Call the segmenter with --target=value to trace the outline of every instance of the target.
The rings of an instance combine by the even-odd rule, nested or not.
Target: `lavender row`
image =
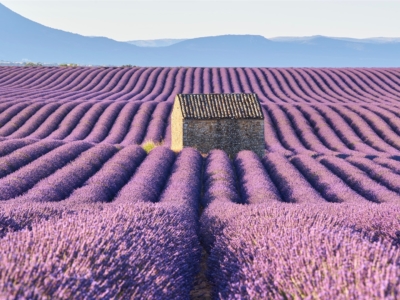
[[[346,160],[366,173],[368,176],[389,189],[399,194],[400,192],[400,184],[399,186],[400,179],[400,175],[390,169],[380,165],[366,158],[356,157],[348,157]]]
[[[144,157],[144,151],[137,146],[128,146],[118,152],[104,164],[102,168],[87,181],[82,188],[75,190],[71,197],[57,203],[27,203],[0,207],[0,224],[8,224],[8,228],[0,232],[3,236],[0,257],[9,257],[10,250],[13,249],[14,259],[2,259],[7,266],[4,272],[0,272],[0,288],[4,296],[11,297],[18,295],[29,298],[53,298],[66,299],[71,297],[98,298],[168,298],[187,299],[192,288],[195,276],[198,271],[200,256],[200,247],[197,237],[196,211],[200,192],[200,179],[202,159],[199,153],[192,149],[186,149],[179,154],[160,199],[160,203],[138,203],[134,205],[117,201],[107,204],[87,203],[80,196],[91,193],[91,200],[99,201],[113,189],[122,186],[132,172]],[[174,155],[170,150],[160,147],[151,151],[148,157],[153,160],[159,160],[170,154]],[[42,264],[32,264],[32,260],[21,258],[28,248],[42,260]],[[56,247],[45,241],[56,233],[60,241]],[[148,172],[148,167],[152,164],[143,162],[142,174]],[[7,272],[7,270],[21,268],[26,272]],[[80,165],[94,157],[92,152]],[[80,156],[96,148],[107,147],[99,144]],[[17,280],[21,284],[9,285]],[[52,271],[61,269],[63,272]],[[31,230],[24,230],[27,226]]]
[[[28,136],[40,126],[41,126],[44,121],[48,119],[50,115],[57,114],[57,110],[63,103],[49,103],[40,108],[34,115],[23,123],[19,125],[19,129],[16,125],[17,130],[12,133],[8,136],[11,138],[20,138]],[[20,119],[17,120],[18,124]]]
[[[317,191],[329,202],[346,203],[352,203],[367,204],[368,200],[356,192],[346,183],[332,172],[326,167],[313,158],[305,155],[297,155],[290,159],[291,162],[301,173],[313,187]]]
[[[140,147],[136,145],[132,145],[124,148],[118,152],[111,158],[107,162],[103,164],[99,171],[97,172],[91,177],[79,188],[74,190],[73,192],[63,203],[70,205],[86,203],[105,202],[111,202],[121,189],[131,178],[140,164],[141,164],[146,155],[145,151]]]
[[[204,194],[202,198],[202,206],[206,207],[215,201],[222,202],[228,202],[241,203],[242,201],[238,192],[238,186],[237,188],[235,169],[234,171],[233,165],[228,156],[223,150],[211,150],[205,162],[203,180],[203,186]]]
[[[299,171],[296,167],[292,165],[288,159],[280,154],[276,153],[269,153],[263,159],[263,163],[269,174],[272,180],[278,189],[282,198],[285,202],[304,203],[316,203],[323,204],[325,200],[313,187]]]
[[[345,200],[336,198],[334,187],[342,188],[347,179],[335,175],[313,158],[301,154],[289,159],[277,154],[268,154],[263,160],[266,169],[252,152],[241,152],[232,163],[223,151],[215,150],[206,159],[204,169],[204,197],[202,203],[206,208],[201,221],[201,237],[210,253],[209,265],[216,296],[250,298],[284,298],[283,292],[290,296],[315,295],[323,299],[346,297],[398,298],[398,265],[399,255],[389,242],[398,243],[399,219],[399,205],[371,204],[360,196],[362,203],[331,205],[318,202],[315,206],[278,203],[280,194],[285,201],[305,202],[316,198],[308,188],[317,190],[322,200],[336,201]],[[18,293],[27,297],[71,297],[71,286],[77,286],[93,297],[113,297],[122,282],[128,282],[121,294],[132,297],[188,297],[198,265],[199,253],[195,222],[190,207],[196,209],[200,188],[201,156],[195,151],[187,148],[176,157],[170,150],[160,147],[153,150],[135,172],[135,164],[144,154],[140,148],[132,146],[119,151],[83,185],[92,186],[108,184],[124,185],[128,177],[121,167],[132,154],[137,155],[129,167],[135,173],[129,183],[132,191],[144,199],[154,201],[152,197],[142,197],[144,192],[138,184],[150,186],[160,203],[150,204],[151,209],[160,209],[177,217],[172,222],[186,225],[175,232],[167,226],[162,228],[168,235],[166,245],[159,248],[151,233],[143,233],[144,239],[141,244],[154,246],[154,260],[140,249],[132,255],[139,257],[139,261],[149,261],[155,266],[165,267],[163,290],[152,285],[156,280],[151,276],[153,269],[143,269],[142,278],[129,281],[131,273],[118,272],[120,277],[96,277],[96,271],[89,273],[96,278],[89,282],[107,282],[100,286],[88,284],[87,276],[77,276],[73,259],[51,259],[53,251],[65,253],[71,249],[80,249],[88,257],[98,257],[96,250],[86,245],[98,245],[89,237],[100,235],[99,230],[104,230],[105,211],[115,213],[115,208],[124,203],[122,211],[143,205],[117,201],[110,204],[91,204],[82,210],[76,202],[65,203],[65,207],[53,205],[30,207],[37,210],[36,221],[15,224],[19,214],[8,214],[9,229],[0,229],[4,241],[16,243],[28,239],[31,243],[22,246],[14,244],[4,251],[13,268],[28,271],[24,273],[3,273],[0,282],[6,282],[4,290],[9,298]],[[55,228],[69,218],[84,225],[80,232],[75,226],[66,236],[77,248],[52,248],[47,244],[41,244],[44,236],[36,235],[49,225]],[[25,252],[27,245],[37,247],[39,255],[50,255],[47,261],[52,266],[32,269],[31,262],[21,258],[19,250],[14,258],[8,254],[13,247]],[[122,266],[110,264],[108,253],[96,268],[109,274]],[[99,245],[118,253],[120,237],[112,230],[114,237]],[[27,282],[30,275],[39,274],[51,281],[41,281],[34,291]],[[396,169],[396,160],[375,158],[374,162]],[[272,202],[267,205],[259,203],[260,195],[276,196],[276,205]],[[54,274],[49,271],[61,266],[72,267],[71,273]],[[351,163],[362,162],[358,167],[368,171],[366,159],[346,158]],[[321,156],[318,160],[326,160],[352,166],[343,159]],[[84,222],[71,216],[92,216],[98,213],[99,219]],[[182,289],[171,289],[168,283],[171,279],[181,283]],[[366,261],[364,270],[355,269],[355,263]],[[162,261],[163,255],[173,255],[177,260]],[[326,275],[332,269],[338,270],[333,280]],[[322,248],[329,254],[334,250],[337,255],[319,255]],[[125,224],[132,216],[125,218],[118,215],[117,219]],[[140,231],[148,230],[149,224],[139,224]],[[139,237],[123,232],[132,240],[141,241]],[[33,234],[21,229],[29,223]],[[296,184],[307,188],[297,193],[295,189]],[[163,236],[160,228],[155,225],[157,237]],[[180,246],[179,242],[188,233],[190,237]],[[113,146],[100,145],[91,149],[112,148]],[[293,281],[310,283],[301,286],[293,285]],[[8,282],[23,282],[14,288]],[[164,220],[154,220],[152,224],[164,224]],[[311,261],[312,273],[304,260]],[[253,180],[254,176],[259,176],[260,185]],[[105,195],[113,187],[109,186],[103,190]],[[129,253],[123,251],[123,258],[131,257]],[[78,259],[77,264],[88,266],[83,261]],[[259,205],[240,205],[244,202]],[[170,233],[176,241],[172,245]],[[304,253],[300,258],[293,253]],[[138,189],[133,188],[137,179]],[[241,187],[239,196],[237,181]],[[327,291],[326,286],[335,287]],[[163,252],[165,248],[174,250]],[[346,289],[349,294],[341,294]]]
[[[129,181],[119,192],[114,201],[118,203],[156,202],[160,196],[170,174],[171,169],[170,169],[175,159],[175,153],[170,149],[163,147],[157,147],[150,152],[136,171],[133,177]]]
[[[244,151],[239,152],[234,161],[235,168],[239,179],[240,192],[244,203],[253,205],[256,204],[260,204],[273,203],[277,201],[282,201],[280,194],[276,187],[270,178],[267,172],[259,158],[253,151]]]
[[[201,217],[203,241],[211,241],[208,262],[210,279],[214,287],[213,293],[215,298],[230,299],[295,299],[299,298],[338,299],[357,299],[361,298],[376,299],[397,299],[400,294],[399,268],[400,258],[400,249],[378,236],[375,240],[356,229],[351,223],[376,214],[375,207],[368,216],[362,206],[344,210],[342,205],[300,205],[286,204],[246,206],[225,203],[223,207],[212,206]],[[397,218],[400,212],[397,207]]]
[[[363,141],[367,143],[379,151],[389,153],[393,155],[399,154],[399,150],[387,143],[374,131],[372,126],[351,110],[343,107],[337,106],[332,106],[332,109],[336,111],[341,117],[349,123],[357,134],[361,137]],[[389,143],[393,144],[392,142],[388,141]],[[389,127],[385,128],[389,130]],[[388,132],[391,133],[390,129]]]
[[[168,124],[169,120],[168,115],[169,117],[172,107],[171,103],[159,103],[152,113],[151,119],[149,122],[147,132],[146,130],[146,135],[143,139],[143,141],[150,141],[157,142],[162,141],[165,135],[165,130]]]
[[[53,174],[41,180],[28,191],[21,196],[10,201],[18,203],[34,202],[61,201],[67,197],[76,189],[82,186],[83,183],[94,175],[118,150],[114,145],[99,144],[84,152],[71,162],[55,171]]]
[[[149,122],[152,114],[157,104],[153,102],[149,102],[143,104],[137,112],[134,117],[124,138],[121,142],[122,145],[134,144],[138,144],[142,142],[145,136],[145,132]],[[167,118],[167,116],[164,117]]]
[[[71,162],[40,181],[24,194],[14,199],[3,202],[0,206],[0,220],[2,236],[9,232],[18,231],[30,226],[34,223],[39,223],[51,218],[60,217],[87,205],[98,203],[111,201],[131,177],[137,167],[142,161],[145,156],[145,151],[138,146],[129,146],[115,153],[118,149],[111,145],[104,145],[100,144],[85,151]]]
[[[164,186],[168,180],[175,157],[174,151],[161,147],[155,149],[146,157],[145,151],[139,146],[128,146],[119,151],[116,146],[105,144],[99,144],[91,148],[89,144],[81,142],[72,142],[54,150],[1,180],[3,193],[3,200],[14,198],[3,203],[2,208],[18,207],[27,211],[32,210],[32,203],[39,203],[60,202],[60,207],[52,206],[56,210],[86,203],[103,202],[111,202],[115,197],[116,202],[154,202],[158,201],[162,192],[166,194],[161,198],[169,200],[172,196],[171,187],[164,192]],[[178,163],[177,168],[183,171],[187,166],[185,161],[191,157],[198,168],[190,167],[190,172],[182,183],[180,189],[188,189],[201,173],[201,160],[198,162],[199,154],[196,150],[187,150],[182,153],[183,165]],[[192,208],[197,207],[197,201],[188,205]],[[194,197],[193,193],[199,190],[199,186],[191,193],[190,200]],[[45,141],[33,145],[51,144]],[[176,183],[168,181],[168,186]],[[174,177],[180,176],[178,172]],[[23,223],[29,222],[24,219]]]
[[[39,142],[31,144],[16,150],[0,159],[0,178],[4,177],[16,171],[22,167],[28,164],[49,152],[59,146],[62,145],[62,141],[39,141]],[[9,145],[11,143],[6,143]],[[10,145],[15,145],[14,143]],[[11,142],[14,140],[10,140]]]
[[[368,105],[361,109],[354,106],[316,104],[308,105],[279,105],[268,103],[263,105],[266,149],[271,152],[277,152],[285,155],[298,154],[306,154],[310,155],[321,154],[331,155],[344,154],[360,156],[370,155],[385,156],[400,155],[400,145],[397,141],[400,131],[400,125],[396,124],[396,108],[385,106]],[[152,141],[156,143],[164,142],[168,145],[170,138],[170,122],[169,117],[172,106],[169,102],[164,103],[148,102],[143,103],[122,101],[92,101],[85,102],[66,102],[62,104],[39,102],[26,106],[5,124],[0,130],[6,138],[54,139],[68,141],[82,140],[95,143],[108,143],[125,145],[136,144],[141,144],[147,141]]]
[[[30,138],[41,139],[48,136],[58,129],[62,120],[73,110],[81,103],[76,101],[74,102],[70,102],[60,105],[57,110],[53,113],[46,117],[46,119],[41,122],[37,125],[35,124],[31,124],[29,129],[31,133],[29,135]],[[18,135],[24,136],[28,133],[25,130],[25,133],[19,132]]]
[[[195,149],[189,148],[184,148],[178,155],[172,168],[169,178],[159,199],[159,203],[173,206],[180,209],[192,211],[194,216],[195,221],[197,217],[201,192],[201,178],[203,159],[201,155]]]
[[[319,158],[319,161],[333,173],[340,178],[351,188],[368,200],[379,203],[387,203],[400,204],[400,195],[389,189],[383,184],[372,179],[369,175],[345,160],[335,157],[324,156]],[[357,158],[352,161],[356,162]]]
[[[52,174],[75,158],[81,153],[91,147],[92,145],[88,143],[79,141],[66,144],[53,150],[14,172],[0,179],[0,200],[7,200],[18,196],[30,189],[37,183],[44,178]]]
[[[208,254],[212,248],[216,238],[218,237],[218,231],[222,231],[226,222],[235,215],[230,215],[226,213],[230,208],[233,212],[237,212],[236,208],[240,207],[242,202],[236,183],[237,179],[233,165],[226,153],[220,150],[212,150],[205,161],[203,179],[203,194],[200,202],[204,210],[200,219],[200,239]],[[219,219],[220,222],[216,223]]]
[[[86,208],[64,213],[65,217],[54,217],[46,221],[32,225],[31,229],[7,234],[2,240],[0,247],[0,258],[3,266],[0,271],[0,288],[3,297],[8,298],[51,299],[49,298],[66,299],[77,298],[85,299],[98,298],[107,299],[118,298],[141,299],[145,298],[160,299],[188,299],[198,267],[200,252],[200,247],[192,220],[188,219],[178,211],[165,208],[161,205],[140,203],[134,206],[107,204],[100,206],[91,205]]]
[[[108,101],[79,103],[75,101],[60,104],[54,103],[47,104],[37,111],[33,111],[40,103],[34,103],[23,109],[13,118],[0,129],[6,138],[56,139],[68,141],[83,140],[90,142],[97,143],[101,142],[127,145],[132,144],[139,144],[145,141],[161,142],[166,134],[165,129],[168,124],[168,120],[171,107],[171,103],[161,103],[157,105],[153,102],[141,104],[138,102],[129,103],[126,101]],[[28,110],[32,109],[32,115]]]
[[[263,159],[267,165],[276,165],[281,177],[274,177],[280,182],[287,182],[292,189],[288,191],[280,189],[281,194],[304,200],[301,205],[273,202],[255,205],[241,205],[226,199],[224,192],[207,206],[201,218],[201,238],[208,253],[209,280],[213,283],[214,298],[239,298],[243,299],[264,298],[279,299],[317,297],[321,299],[356,298],[363,297],[396,299],[400,292],[397,288],[398,284],[398,265],[400,261],[400,251],[390,245],[399,245],[400,215],[400,205],[373,204],[347,187],[345,183],[313,158],[303,155],[294,156],[291,161],[300,170],[296,171],[287,159],[277,154],[269,154]],[[270,181],[262,183],[270,178],[260,166],[257,157],[251,152],[243,151],[236,157],[235,164],[244,197],[270,193]],[[350,204],[329,204],[322,202],[308,204],[314,195],[310,193],[296,194],[295,187],[304,186],[299,171],[304,172],[306,176],[327,200],[348,202]],[[221,168],[211,168],[219,165],[210,160],[208,164],[214,178],[221,178],[221,187],[231,187],[234,174]],[[204,198],[220,182],[216,180],[204,188]],[[283,177],[288,169],[293,172],[290,176]],[[363,270],[355,268],[362,260]],[[243,172],[248,164],[249,177]],[[267,167],[271,175],[275,170]],[[338,272],[331,276],[332,269]],[[342,290],[347,290],[348,294],[343,294]],[[267,193],[263,190],[269,186]],[[357,278],[356,282],[349,278]],[[300,283],[293,285],[293,281]]]
[[[14,151],[21,148],[29,145],[35,142],[34,140],[24,139],[13,139],[9,140],[4,140],[0,141],[0,157],[3,157],[10,154]]]
[[[350,156],[346,159],[320,154],[316,159],[304,154],[293,156],[289,159],[278,153],[269,153],[260,161],[256,155],[248,150],[238,154],[233,164],[222,150],[211,151],[205,163],[204,186],[208,191],[202,199],[204,208],[216,198],[239,203],[261,203],[272,200],[300,203],[319,202],[362,202],[366,201],[400,203],[400,189],[398,183],[400,166],[396,159],[377,157],[373,160],[358,156]],[[157,202],[170,173],[176,155],[170,150],[163,147],[154,149],[145,160],[143,165],[138,167],[144,157],[144,151],[138,146],[128,146],[115,157],[115,165],[126,165],[125,169],[114,168],[114,163],[110,161],[110,169],[105,163],[114,153],[118,152],[117,148],[109,144],[100,144],[77,159],[73,164],[65,165],[76,157],[84,147],[89,148],[92,144],[75,142],[63,145],[61,141],[50,141],[44,140],[15,150],[0,159],[0,188],[3,200],[14,198],[28,192],[21,199],[37,199],[33,201],[59,201],[65,199],[78,187],[85,186],[79,194],[90,202],[95,201],[110,201],[115,197],[120,200]],[[104,169],[104,174],[89,180],[100,168]],[[93,200],[96,198],[94,190],[98,190],[99,200]],[[110,179],[108,173],[115,174]],[[86,195],[84,191],[94,192]]]
[[[102,141],[107,137],[110,130],[114,124],[116,118],[127,103],[116,102],[107,106],[107,107],[100,116],[90,132],[84,139],[84,140],[89,142],[98,143]]]
[[[138,68],[133,68],[77,68],[73,69],[63,68],[56,69],[52,68],[11,68],[3,69],[0,86],[3,90],[1,99],[25,99],[36,100],[40,99],[87,100],[102,100],[106,99],[117,100],[171,101],[177,93],[230,93],[257,92],[263,102],[292,103],[379,103],[389,104],[397,102],[400,98],[399,83],[399,69],[376,68],[368,70],[355,68],[351,69],[313,68]]]
[[[84,152],[70,163],[40,181],[24,194],[11,200],[5,201],[0,207],[0,222],[2,226],[1,232],[17,231],[29,226],[34,222],[40,222],[86,205],[113,201],[116,196],[115,203],[119,203],[124,194],[128,203],[150,201],[145,196],[154,191],[153,202],[157,201],[168,207],[174,207],[184,213],[191,212],[191,220],[196,221],[201,187],[201,175],[202,159],[199,153],[193,149],[186,149],[180,153],[176,162],[170,171],[174,155],[170,150],[163,148],[153,150],[141,167],[140,165],[146,156],[145,152],[141,147],[134,145],[126,147],[118,151],[114,146],[100,144]],[[160,166],[158,165],[165,155],[170,155],[170,160]],[[162,172],[165,176],[157,177],[158,172]],[[152,182],[152,190],[146,189]],[[159,170],[153,173],[155,167]],[[133,190],[135,192],[131,194],[127,193]]]
[[[388,144],[397,149],[400,149],[400,144],[398,141],[398,132],[400,132],[395,126],[396,121],[392,122],[386,118],[382,117],[382,112],[384,115],[384,109],[378,109],[379,114],[368,109],[353,105],[347,107],[350,111],[354,112],[360,116],[368,127],[374,130],[376,135],[377,135]],[[369,107],[374,110],[373,106]],[[390,111],[386,115],[390,114]],[[394,124],[394,129],[392,128]]]
[[[215,150],[206,159],[203,179],[204,193],[201,204],[205,207],[215,202],[258,204],[280,201],[303,203],[314,202],[321,206],[325,201],[362,205],[366,205],[370,202],[388,202],[399,205],[399,190],[396,179],[400,166],[396,160],[376,158],[372,161],[366,158],[350,157],[343,159],[321,155],[318,159],[303,155],[298,155],[288,159],[278,154],[267,154],[263,159],[264,167],[256,155],[249,151],[242,151],[234,160],[235,169],[226,154],[220,150]],[[67,199],[61,203],[70,207],[84,203],[117,201],[142,202],[148,201],[155,202],[173,201],[175,206],[186,206],[196,211],[199,192],[199,178],[201,171],[201,158],[195,150],[186,149],[182,152],[171,170],[175,155],[170,150],[160,147],[152,151],[141,165],[145,155],[144,150],[137,146],[130,146],[119,151],[111,145],[98,145],[80,155],[71,163],[51,174],[43,175],[43,179],[27,188],[22,187],[18,184],[3,186],[21,194],[23,189],[27,193],[15,199],[4,203],[13,206],[35,202],[52,202]],[[34,172],[45,174],[43,168],[55,154],[63,153],[59,151],[34,162],[36,166],[42,166]],[[33,168],[29,165],[21,170],[30,173]],[[17,172],[8,177],[18,178],[19,173],[23,177],[23,172]],[[68,147],[61,146],[64,152]]]

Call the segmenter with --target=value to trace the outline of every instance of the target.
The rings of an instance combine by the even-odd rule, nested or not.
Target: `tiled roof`
[[[263,115],[257,95],[253,93],[254,94],[178,94],[176,97],[180,102],[183,118],[188,119],[263,119]]]

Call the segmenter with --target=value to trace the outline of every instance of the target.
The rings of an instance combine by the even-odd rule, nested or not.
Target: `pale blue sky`
[[[2,4],[25,17],[47,26],[88,36],[104,36],[121,41],[144,39],[171,38],[188,38],[226,34],[258,34],[266,37],[323,35],[328,36],[361,38],[372,37],[400,37],[400,1],[348,1],[340,0],[288,1],[284,0],[276,1],[265,0],[251,1],[219,1],[197,0],[176,1],[160,0],[127,0],[123,1],[89,0],[84,1],[72,0],[49,0],[45,1],[35,0],[24,1],[20,0],[4,1],[0,0]]]

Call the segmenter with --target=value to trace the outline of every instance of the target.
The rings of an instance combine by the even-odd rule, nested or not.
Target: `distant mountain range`
[[[153,40],[138,40],[128,41],[126,42],[140,47],[164,47],[169,46],[186,40],[188,39],[157,39]]]
[[[400,43],[400,38],[392,38],[382,37],[370,38],[358,39],[354,38],[338,37],[329,37],[330,39],[349,42],[360,43],[371,43],[375,44],[386,43]],[[309,42],[314,39],[318,37],[325,37],[323,36],[311,36],[307,37],[280,37],[270,38],[269,40],[280,42]]]
[[[155,39],[153,40],[137,40],[128,41],[126,42],[140,47],[162,47],[169,46],[189,39]],[[341,37],[330,37],[330,39],[359,43],[400,43],[400,38],[383,38],[385,37],[371,38],[360,39]],[[311,36],[307,37],[281,37],[269,38],[269,40],[279,42],[308,42],[318,37],[319,36]],[[319,37],[324,37],[323,35]]]
[[[376,38],[364,39],[342,38],[333,38],[321,36],[303,37],[279,37],[270,39],[254,35],[228,35],[177,40],[171,39],[158,40],[119,42],[105,37],[87,37],[47,27],[22,17],[0,3],[0,61],[19,62],[26,61],[48,63],[74,63],[82,65],[120,65],[153,66],[202,66],[283,67],[400,67],[400,38]]]

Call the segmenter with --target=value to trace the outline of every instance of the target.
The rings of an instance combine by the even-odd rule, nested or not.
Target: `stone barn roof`
[[[256,94],[252,93],[253,94],[179,94],[176,96],[179,100],[182,113],[184,119],[202,119],[206,120],[213,119],[262,119],[264,118],[258,98]]]

